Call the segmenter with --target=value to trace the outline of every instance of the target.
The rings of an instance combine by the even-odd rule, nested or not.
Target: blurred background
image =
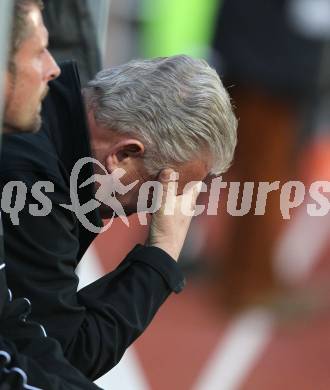
[[[195,217],[180,263],[187,273],[188,284],[184,291],[166,302],[146,332],[127,353],[118,366],[97,382],[106,389],[145,390],[329,390],[330,384],[330,213],[315,218],[307,215],[308,189],[314,181],[330,181],[330,0],[45,0],[44,18],[50,33],[50,49],[58,61],[74,57],[80,65],[82,85],[101,68],[123,63],[135,57],[165,56],[183,53],[205,58],[216,68],[233,100],[239,120],[239,140],[234,163],[222,179],[227,182],[256,182],[251,211],[244,215],[232,216],[227,211],[227,190],[221,192],[217,215]],[[148,228],[139,226],[137,218],[133,216],[129,228],[118,221],[92,245],[78,271],[83,286],[114,268],[136,242],[144,242]],[[304,203],[291,211],[291,219],[283,219],[280,208],[280,190],[269,193],[265,215],[254,215],[258,183],[280,181],[280,186],[289,181],[302,181],[307,188]],[[241,184],[239,197],[242,202],[245,194]],[[207,202],[208,194],[203,194],[199,202]]]

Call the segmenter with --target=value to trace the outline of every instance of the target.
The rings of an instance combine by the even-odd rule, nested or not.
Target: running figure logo
[[[126,173],[124,169],[119,168],[109,174],[103,165],[97,160],[90,157],[79,159],[75,165],[71,173],[70,180],[70,196],[72,204],[71,205],[61,204],[63,208],[73,211],[79,220],[85,228],[95,233],[100,233],[105,231],[111,226],[114,219],[117,216],[129,227],[129,222],[122,205],[116,198],[116,194],[124,195],[127,193],[138,184],[139,180],[137,180],[125,186],[120,180]],[[84,165],[89,163],[97,164],[104,172],[104,174],[95,174],[81,184],[79,188],[82,188],[96,182],[100,184],[95,194],[95,199],[92,199],[81,206],[78,196],[78,178],[80,172]],[[109,222],[103,227],[96,226],[91,223],[85,215],[101,206],[103,203],[113,210],[113,215]]]

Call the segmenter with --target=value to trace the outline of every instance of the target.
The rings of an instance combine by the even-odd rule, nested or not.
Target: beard
[[[3,132],[11,134],[16,133],[35,133],[39,131],[41,127],[42,123],[41,112],[41,106],[42,102],[47,95],[49,90],[47,85],[41,96],[39,100],[39,104],[36,111],[29,121],[26,121],[26,123],[16,123],[15,121],[11,121],[6,118],[6,107],[5,109],[5,113],[3,127]],[[19,117],[19,114],[16,116]]]
[[[15,124],[10,122],[4,121],[3,126],[3,131],[5,134],[26,133],[35,133],[39,131],[41,127],[42,123],[42,121],[40,113],[39,113],[35,115],[35,117],[28,123],[23,125],[19,124]]]
[[[34,133],[38,132],[41,128],[42,124],[42,120],[41,115],[39,112],[34,119],[34,120],[30,125],[30,126],[24,131]]]

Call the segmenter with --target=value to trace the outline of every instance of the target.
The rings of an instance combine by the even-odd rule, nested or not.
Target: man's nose
[[[61,71],[55,60],[48,50],[47,51],[47,80],[50,81],[55,79],[60,75]]]

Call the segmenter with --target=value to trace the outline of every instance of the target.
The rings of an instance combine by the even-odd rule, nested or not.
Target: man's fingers
[[[178,184],[177,182],[179,174],[172,169],[168,168],[162,171],[159,176],[160,181],[163,186],[163,194],[161,210],[163,210],[165,215],[173,215],[175,208],[177,188]]]
[[[191,217],[195,215],[196,209],[196,205],[197,199],[201,191],[202,186],[202,182],[193,182],[186,185],[186,186],[183,193],[181,201],[181,210],[184,215],[188,217],[188,216]]]
[[[193,200],[196,204],[197,199],[200,194],[202,188],[203,182],[199,181],[201,182],[198,182],[194,185],[192,189],[193,191]]]
[[[183,198],[184,198],[191,201],[192,203],[196,203],[198,197],[201,191],[203,183],[200,181],[198,182],[192,182],[187,184],[183,192]]]
[[[159,175],[159,180],[162,184],[166,185],[168,183],[173,181],[177,181],[178,179],[179,174],[172,169],[171,168],[167,168],[163,170],[162,170]]]
[[[163,192],[162,207],[153,215],[150,228],[148,244],[156,246],[164,250],[174,258],[172,259],[178,260],[190,223],[195,211],[196,201],[202,187],[202,183],[198,182],[190,183],[181,195],[177,195],[177,189],[178,185],[177,180],[180,175],[171,169],[164,169],[161,173],[158,178],[163,187]]]

